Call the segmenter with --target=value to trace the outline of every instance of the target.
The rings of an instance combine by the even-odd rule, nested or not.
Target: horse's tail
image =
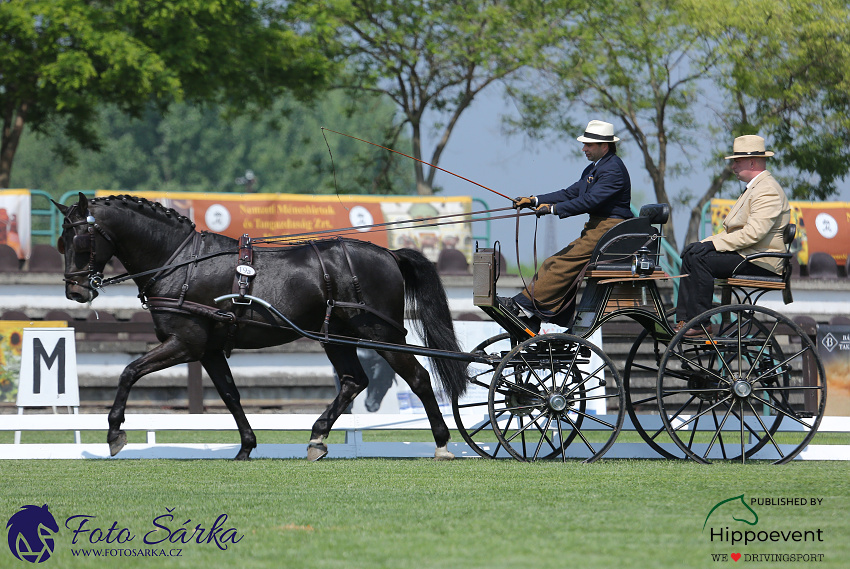
[[[396,257],[405,282],[405,294],[407,303],[413,306],[414,326],[416,330],[423,339],[426,347],[445,351],[460,352],[461,350],[455,335],[447,298],[434,264],[418,251],[411,249],[400,249],[393,251]],[[432,359],[437,375],[444,390],[451,395],[460,396],[465,392],[468,384],[467,362],[451,359],[436,357]]]

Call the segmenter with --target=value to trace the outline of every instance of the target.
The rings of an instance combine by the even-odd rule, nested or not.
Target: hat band
[[[761,151],[741,152],[733,152],[734,157],[735,156],[742,156],[759,155],[764,154],[767,152],[763,150],[759,150]]]
[[[613,142],[615,136],[611,135],[600,135],[592,133],[585,131],[584,136],[585,138],[589,138],[602,141]]]

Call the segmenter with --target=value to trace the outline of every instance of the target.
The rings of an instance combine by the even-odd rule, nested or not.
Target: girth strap
[[[309,241],[309,242],[317,256],[321,269],[325,286],[327,298],[327,303],[326,314],[321,328],[326,340],[328,339],[329,333],[329,321],[334,302],[332,292],[332,285],[330,276],[327,270],[319,250],[314,241]]]
[[[364,301],[359,280],[354,270],[353,264],[347,247],[345,241],[341,236],[337,238],[341,246],[345,256],[352,278],[357,299],[360,304],[365,304]]]
[[[318,258],[325,284],[327,296],[327,306],[325,318],[322,329],[326,340],[329,335],[329,323],[331,314],[334,307],[363,310],[372,313],[401,332],[405,335],[408,333],[404,326],[382,312],[367,305],[364,302],[359,280],[354,272],[353,264],[350,255],[343,239],[339,237],[338,241],[341,245],[353,278],[354,288],[359,303],[339,301],[333,300],[332,285],[331,278],[328,272],[319,250],[314,241],[309,242]]]

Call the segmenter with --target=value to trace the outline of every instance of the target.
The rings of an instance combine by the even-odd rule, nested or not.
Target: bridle
[[[93,291],[102,288],[104,276],[102,271],[98,270],[96,264],[96,234],[102,236],[114,248],[114,241],[96,222],[95,218],[90,212],[86,212],[85,218],[78,221],[72,221],[71,216],[78,204],[73,204],[67,213],[61,228],[65,229],[86,226],[86,231],[77,235],[76,231],[72,241],[72,248],[75,253],[89,252],[89,260],[85,268],[79,271],[65,272],[63,276],[63,282],[73,284]],[[87,276],[88,283],[81,283],[74,277]]]

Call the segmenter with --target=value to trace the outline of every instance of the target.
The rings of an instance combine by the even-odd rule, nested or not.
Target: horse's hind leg
[[[407,382],[413,392],[422,402],[430,423],[436,445],[435,460],[450,460],[454,458],[453,454],[447,450],[447,444],[450,438],[450,432],[444,420],[433,390],[429,374],[413,355],[399,352],[381,352],[380,353],[395,371],[399,375]]]
[[[200,360],[215,386],[221,398],[234,418],[240,434],[241,448],[234,460],[249,460],[251,451],[256,447],[256,438],[242,407],[239,392],[233,380],[232,373],[222,350],[217,350],[206,353]]]
[[[121,374],[115,400],[108,416],[109,428],[107,438],[111,455],[115,456],[127,443],[126,433],[119,428],[124,421],[124,413],[131,388],[140,377],[182,363],[190,361],[192,357],[187,347],[179,340],[172,336],[164,342],[128,365]]]
[[[324,442],[337,418],[345,411],[359,393],[365,389],[368,383],[368,378],[357,356],[355,348],[350,346],[343,346],[325,345],[326,354],[337,372],[340,382],[340,390],[335,399],[314,423],[308,448],[308,459],[312,461],[319,460],[328,454],[327,446]]]

